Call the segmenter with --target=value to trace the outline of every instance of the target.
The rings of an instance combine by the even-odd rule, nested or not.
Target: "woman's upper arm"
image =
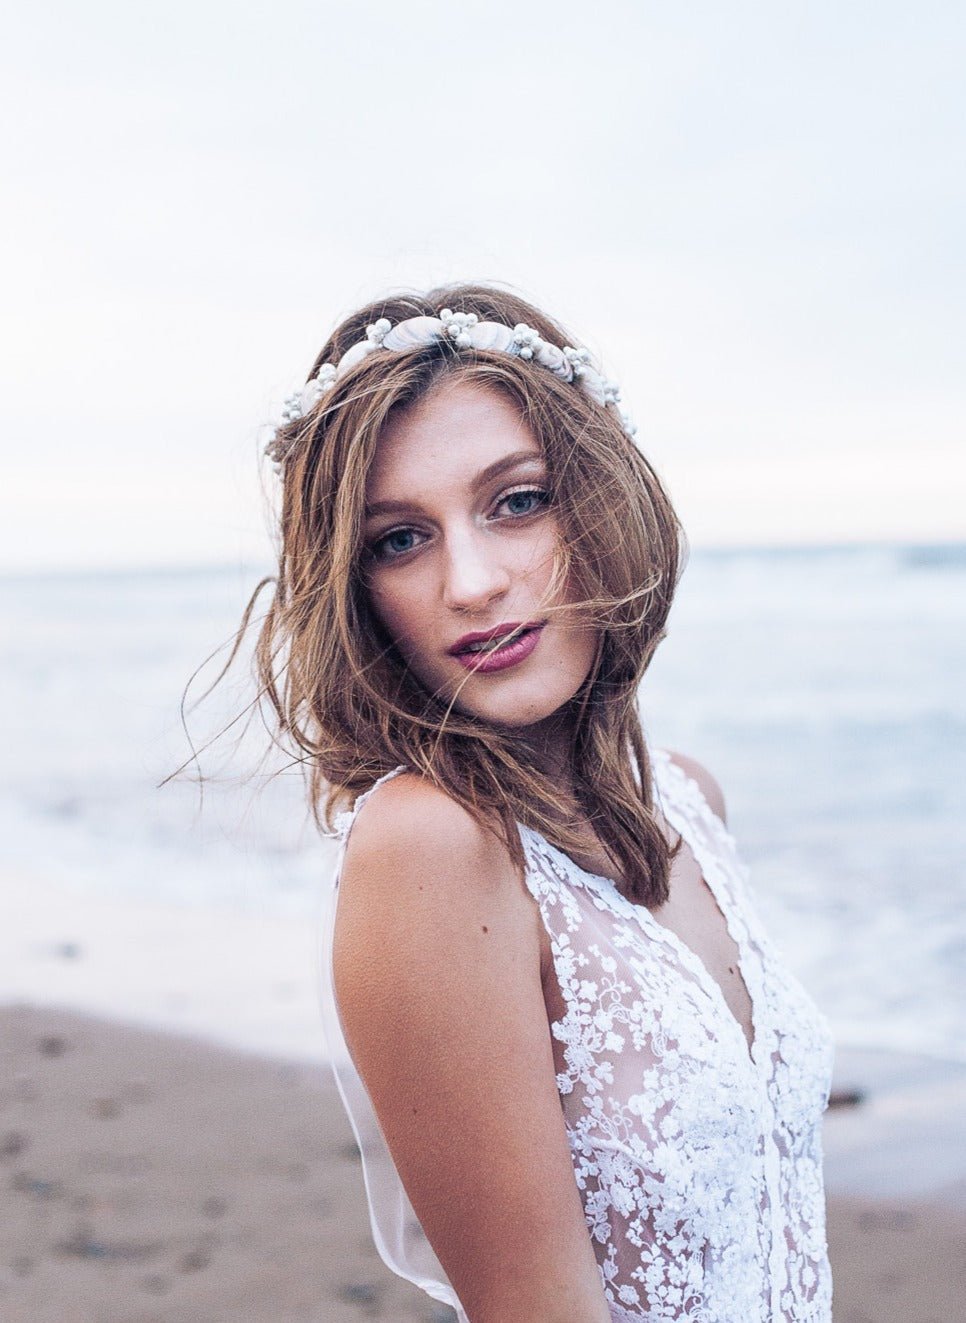
[[[608,1323],[609,1313],[573,1170],[559,1098],[540,973],[539,912],[520,882],[504,845],[445,795],[408,774],[387,783],[359,813],[351,831],[342,872],[333,950],[334,979],[344,1034],[415,1212],[472,1323]]]

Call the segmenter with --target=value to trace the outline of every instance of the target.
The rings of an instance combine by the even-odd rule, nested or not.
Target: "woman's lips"
[[[542,624],[524,631],[506,645],[490,650],[456,653],[455,657],[465,668],[474,672],[490,672],[502,670],[515,665],[526,659],[535,650],[543,627]]]

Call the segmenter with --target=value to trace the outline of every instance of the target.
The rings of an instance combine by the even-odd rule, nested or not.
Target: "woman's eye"
[[[392,531],[377,540],[372,546],[372,554],[378,559],[391,559],[404,554],[413,548],[416,544],[414,540],[416,536],[415,529],[401,528]]]
[[[534,489],[522,489],[509,493],[500,500],[497,504],[507,507],[512,515],[519,516],[530,514],[549,501],[549,493],[543,489],[532,488]]]

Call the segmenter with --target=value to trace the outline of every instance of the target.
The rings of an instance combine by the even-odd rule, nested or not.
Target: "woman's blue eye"
[[[393,556],[402,554],[412,549],[412,541],[407,542],[406,539],[412,539],[415,533],[410,529],[402,528],[392,531],[377,541],[373,547],[373,554]]]
[[[509,493],[500,503],[511,507],[511,513],[518,515],[523,515],[531,513],[540,505],[545,504],[549,498],[548,493],[541,489],[527,489]]]

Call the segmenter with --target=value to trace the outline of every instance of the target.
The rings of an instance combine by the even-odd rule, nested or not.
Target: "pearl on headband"
[[[385,350],[403,352],[441,341],[451,344],[457,350],[473,349],[505,352],[548,369],[562,380],[575,382],[602,407],[611,406],[618,411],[624,431],[633,438],[637,429],[620,407],[620,390],[616,383],[605,379],[594,367],[588,349],[566,346],[562,349],[543,339],[535,329],[524,323],[511,327],[496,322],[480,321],[476,314],[456,312],[444,307],[438,317],[418,316],[393,325],[386,317],[366,326],[365,338],[349,348],[336,363],[325,363],[302,389],[287,397],[282,412],[282,429],[306,416],[326,393],[353,367],[374,352]],[[266,454],[281,468],[295,439],[279,436],[279,428],[266,448]]]

